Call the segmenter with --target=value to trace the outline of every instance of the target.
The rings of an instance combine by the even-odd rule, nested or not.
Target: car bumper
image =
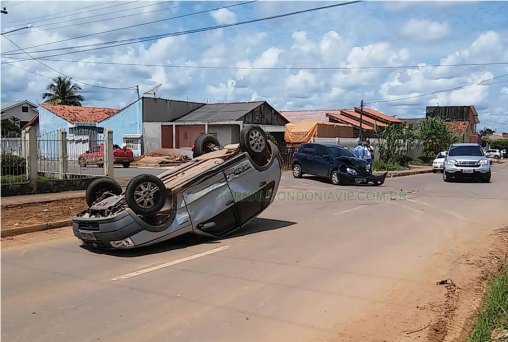
[[[173,220],[169,219],[167,223],[161,226],[152,226],[144,222],[130,210],[124,210],[113,216],[104,218],[85,218],[78,215],[73,218],[73,234],[87,246],[99,249],[128,249],[137,247],[150,245],[192,231],[189,216],[185,208],[182,208],[176,215]]]
[[[345,173],[341,173],[341,180],[345,183],[351,184],[366,185],[381,185],[384,183],[387,173],[388,172],[386,172],[381,175],[358,176],[356,176],[349,174]]]
[[[114,161],[115,164],[128,163],[132,163],[133,161],[133,159],[131,158],[115,158]]]
[[[475,167],[466,167],[450,166],[446,166],[444,170],[446,173],[452,176],[465,176],[465,177],[469,176],[486,175],[491,173],[491,170],[490,165],[481,165],[483,166]]]

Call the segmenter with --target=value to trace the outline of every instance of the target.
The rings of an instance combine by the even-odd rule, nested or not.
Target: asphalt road
[[[201,241],[189,236],[141,250],[106,254],[84,250],[68,229],[26,237],[25,243],[4,242],[2,250],[2,341],[274,341],[347,340],[350,323],[362,317],[372,306],[383,302],[396,287],[406,284],[422,291],[436,285],[425,277],[443,255],[507,223],[508,164],[495,166],[492,183],[444,183],[438,173],[388,179],[382,187],[337,187],[313,178],[293,179],[289,173],[284,173],[276,202],[244,230],[234,236],[219,241]],[[446,265],[439,270],[445,277]]]

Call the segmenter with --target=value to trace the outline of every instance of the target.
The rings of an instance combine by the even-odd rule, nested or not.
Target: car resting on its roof
[[[223,237],[244,226],[251,220],[257,216],[273,202],[281,177],[281,165],[279,152],[276,146],[267,140],[265,132],[257,125],[247,125],[242,130],[240,136],[240,144],[225,145],[222,149],[214,136],[202,135],[196,141],[194,159],[174,169],[163,173],[158,176],[143,174],[134,177],[123,191],[116,181],[108,178],[100,178],[90,184],[86,193],[86,198],[89,208],[80,213],[73,218],[73,229],[75,236],[82,240],[85,245],[97,248],[130,248],[154,244],[187,233],[191,233],[214,238]]]

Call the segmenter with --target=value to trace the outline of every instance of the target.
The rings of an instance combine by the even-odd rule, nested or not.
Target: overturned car
[[[245,226],[248,222],[257,216],[273,202],[281,177],[281,164],[279,152],[275,144],[268,141],[265,132],[257,125],[245,125],[240,134],[240,144],[227,145],[221,148],[216,138],[210,135],[202,135],[197,138],[194,149],[196,158],[174,169],[158,175],[142,174],[135,177],[130,181],[124,192],[116,181],[108,178],[100,178],[90,184],[86,193],[86,198],[89,208],[80,213],[73,218],[73,234],[83,241],[84,245],[97,248],[119,248],[123,249],[151,245],[189,232],[213,238],[222,237]]]

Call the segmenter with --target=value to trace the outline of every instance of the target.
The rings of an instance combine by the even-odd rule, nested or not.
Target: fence
[[[41,177],[53,179],[75,179],[102,176],[113,177],[113,154],[112,131],[106,130],[103,135],[88,135],[83,132],[76,132],[69,134],[63,130],[48,132],[36,137],[34,128],[29,128],[21,132],[21,137],[13,138],[2,138],[2,184],[13,184],[31,182],[32,188],[36,187],[37,180]],[[103,146],[102,152],[99,145]]]
[[[1,183],[27,183],[28,181],[27,163],[26,162],[28,150],[27,147],[27,141],[22,139],[19,133],[9,132],[11,133],[2,134],[1,145]]]

